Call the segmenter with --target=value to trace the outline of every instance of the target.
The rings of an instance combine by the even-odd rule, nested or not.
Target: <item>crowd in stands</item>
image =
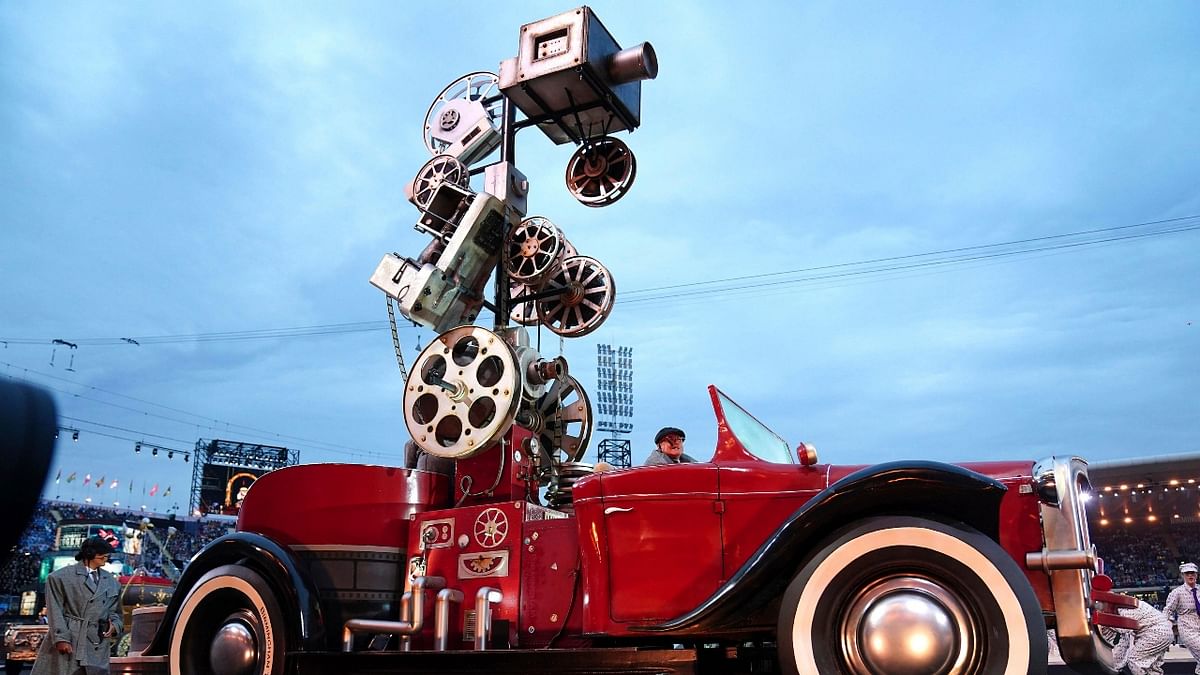
[[[195,518],[137,512],[100,506],[54,501],[41,501],[16,546],[9,552],[0,552],[0,596],[15,595],[38,588],[43,559],[54,553],[56,532],[62,521],[89,521],[97,523],[123,524],[121,535],[146,528],[151,530],[168,550],[162,551],[153,537],[142,536],[140,553],[122,556],[127,566],[144,568],[149,575],[170,577],[172,569],[180,572],[194,554],[209,542],[229,532],[234,522],[227,518]]]
[[[1094,543],[1104,563],[1105,573],[1112,578],[1116,588],[1157,587],[1178,584],[1178,566],[1180,562],[1172,552],[1172,542],[1179,538],[1175,526],[1133,527],[1108,525],[1091,530]]]

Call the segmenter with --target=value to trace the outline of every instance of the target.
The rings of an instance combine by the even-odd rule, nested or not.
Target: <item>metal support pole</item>
[[[497,265],[495,274],[494,331],[500,331],[507,327],[509,319],[509,286],[507,273],[504,268],[503,259],[504,251],[501,247],[501,260]],[[503,122],[501,132],[501,161],[508,162],[515,166],[515,122],[516,108],[506,96],[502,106]],[[507,239],[509,227],[506,218],[502,235],[501,242]]]

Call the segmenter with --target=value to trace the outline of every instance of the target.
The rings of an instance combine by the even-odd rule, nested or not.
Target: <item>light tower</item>
[[[602,432],[610,432],[610,437],[600,441],[598,448],[598,461],[607,462],[615,467],[629,467],[631,463],[631,442],[623,436],[633,431],[633,364],[631,347],[597,344],[597,374],[598,402],[597,429]]]

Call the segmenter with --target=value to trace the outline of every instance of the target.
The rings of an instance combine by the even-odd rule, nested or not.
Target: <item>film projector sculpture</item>
[[[554,222],[543,216],[529,216],[529,182],[515,164],[515,136],[519,130],[535,126],[556,144],[574,143],[578,147],[566,165],[566,188],[583,205],[602,208],[626,195],[636,176],[636,162],[627,145],[610,134],[639,127],[641,81],[657,76],[657,58],[649,42],[622,49],[589,7],[584,7],[522,26],[518,55],[500,63],[499,73],[473,72],[456,79],[435,97],[424,119],[424,143],[431,156],[406,188],[407,197],[420,213],[414,228],[432,238],[416,258],[386,254],[370,279],[407,318],[439,333],[419,355],[406,379],[403,403],[406,426],[417,446],[427,455],[456,462],[458,501],[498,493],[507,457],[513,460],[512,476],[547,488],[549,505],[569,510],[571,484],[592,469],[581,462],[592,432],[592,409],[586,393],[572,376],[563,357],[546,359],[530,346],[527,329],[507,325],[543,326],[563,337],[580,337],[595,331],[612,311],[617,288],[610,271],[596,259],[580,254]],[[472,324],[483,307],[495,313],[493,331]],[[472,483],[486,484],[495,472],[493,487],[472,491]],[[485,300],[488,282],[494,275],[493,302]],[[502,453],[485,453],[500,444]],[[485,163],[499,149],[499,158]]]

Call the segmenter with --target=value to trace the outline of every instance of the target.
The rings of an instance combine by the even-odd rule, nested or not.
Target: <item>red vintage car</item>
[[[692,464],[625,468],[585,475],[565,486],[571,501],[553,509],[539,502],[536,441],[519,426],[488,452],[457,463],[453,477],[427,471],[359,465],[307,465],[278,470],[258,479],[245,501],[236,532],[211,543],[188,566],[148,655],[157,655],[173,675],[305,672],[544,672],[554,668],[620,672],[652,667],[658,672],[757,672],[777,664],[788,673],[1003,673],[1024,675],[1047,670],[1047,628],[1055,628],[1063,660],[1075,668],[1112,673],[1110,647],[1099,638],[1098,624],[1129,626],[1096,603],[1111,596],[1102,586],[1083,511],[1089,488],[1085,461],[1075,458],[954,465],[918,460],[863,466],[820,465],[809,445],[797,451],[712,386],[719,438],[711,460]]]

